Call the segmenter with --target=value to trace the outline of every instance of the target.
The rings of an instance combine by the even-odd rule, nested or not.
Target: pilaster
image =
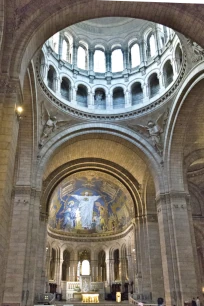
[[[13,208],[13,200],[11,196],[12,194],[15,158],[16,153],[19,123],[15,112],[16,104],[18,104],[19,99],[18,97],[19,87],[19,83],[16,81],[12,81],[0,75],[0,216],[1,220],[0,225],[0,269],[1,273],[0,286],[0,305],[2,303],[5,281],[9,246],[10,228],[10,220]]]
[[[195,266],[193,252],[190,226],[188,212],[188,207],[186,197],[186,193],[173,191],[170,193],[162,194],[157,197],[157,206],[161,251],[165,294],[166,306],[175,305],[184,305],[184,301],[193,299],[191,297],[196,295],[197,289]]]

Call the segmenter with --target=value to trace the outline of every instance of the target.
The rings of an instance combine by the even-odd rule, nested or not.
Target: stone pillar
[[[168,34],[166,26],[163,26],[164,32],[164,40],[166,44],[168,40]]]
[[[89,49],[89,71],[93,71],[94,69],[94,50],[93,49]]]
[[[113,109],[113,98],[112,93],[108,93],[106,101],[106,109]]]
[[[136,222],[134,225],[134,232],[135,238],[134,236],[135,246],[135,252],[132,252],[132,257],[134,262],[135,270],[134,288],[134,292],[141,293],[142,291],[142,261],[141,256],[142,258],[141,250],[141,246],[140,227],[140,219],[138,218],[137,217]]]
[[[35,289],[35,294],[38,294],[46,291],[46,287],[48,287],[49,279],[50,261],[50,257],[49,250],[46,250],[47,232],[47,216],[43,215],[40,215],[40,220],[38,234],[38,244],[37,253],[36,268]],[[38,195],[38,203],[40,203],[40,192]],[[36,197],[36,201],[37,203],[37,199]]]
[[[106,260],[106,279],[109,286],[110,284],[110,261],[108,257]]]
[[[63,50],[62,51],[63,47],[63,40],[64,36],[61,32],[59,35],[59,42],[58,51],[60,61],[62,58],[62,54]]]
[[[176,63],[174,58],[172,58],[171,63],[173,71],[173,81],[175,81],[177,77],[178,74],[177,73]]]
[[[114,268],[114,259],[110,259],[110,276],[111,284],[113,284],[111,283],[115,281]]]
[[[89,92],[88,93],[88,108],[90,109],[94,109],[94,95],[91,91]]]
[[[75,106],[77,103],[76,98],[77,92],[77,88],[74,86],[72,86],[72,102]]]
[[[54,79],[54,86],[53,91],[58,94],[60,94],[60,87],[61,83],[60,85],[60,79],[56,76]]]
[[[147,219],[145,216],[141,216],[138,219],[139,227],[139,231],[140,251],[141,255],[140,262],[141,266],[140,264],[141,270],[140,268],[141,275],[137,275],[141,277],[142,292],[139,293],[150,293],[151,291],[150,276],[150,272],[149,257],[148,259],[149,254],[148,245],[147,223]]]
[[[150,268],[150,278],[152,298],[153,302],[157,303],[157,298],[161,296],[162,297],[164,297],[164,289],[163,276],[163,272],[161,268],[162,264],[161,255],[161,249],[159,237],[159,229],[157,219],[157,215],[155,214],[151,214],[147,216],[147,228],[148,236],[147,234],[148,242],[148,249]]]
[[[56,279],[57,285],[57,292],[60,293],[61,293],[61,288],[62,272],[62,268],[63,260],[61,257],[58,261],[57,270],[58,270],[57,281]]]
[[[77,68],[77,59],[78,45],[75,43],[73,43],[73,59],[72,63],[74,68]]]
[[[128,272],[127,270],[129,281],[131,282],[133,281],[134,269],[135,271],[134,266],[134,260],[132,260],[132,258],[131,254],[129,255],[127,255],[127,260],[128,266],[127,268]]]
[[[16,116],[15,110],[15,106],[18,102],[18,98],[17,94],[18,90],[18,84],[10,81],[0,76],[1,87],[0,90],[0,157],[0,167],[1,171],[0,176],[0,218],[1,216],[0,229],[1,234],[0,237],[0,269],[1,273],[0,288],[0,303],[2,302],[6,275],[6,269],[7,265],[9,248],[10,228],[10,220],[13,209],[13,198],[11,197],[12,193],[13,183],[14,168],[18,135],[19,123]],[[7,284],[5,290],[9,290],[11,296],[13,287]],[[12,284],[12,272],[10,269],[11,282]],[[16,262],[16,258],[13,256],[13,262]],[[7,299],[8,303],[11,301]],[[9,270],[10,268],[8,263]]]
[[[125,99],[125,108],[128,107],[132,106],[131,105],[130,97],[130,93],[128,89],[126,89],[125,93],[124,91]]]
[[[191,298],[197,294],[197,287],[195,267],[192,244],[191,233],[188,211],[188,207],[186,197],[187,196],[185,192],[176,191],[163,194],[157,197],[157,206],[159,229],[161,249],[164,283],[166,306],[175,305],[184,305],[184,301],[193,299]]]
[[[120,257],[120,272],[121,286],[121,290],[123,293],[124,289],[124,286],[126,278],[126,259],[124,255],[125,255],[124,252],[123,252]]]
[[[108,72],[112,72],[112,68],[111,55],[112,54],[111,50],[107,50],[105,53],[106,61],[106,71]]]
[[[155,34],[155,38],[156,42],[157,50],[158,55],[161,55],[162,48],[161,39],[161,35],[160,31],[159,24],[156,24]]]
[[[123,58],[123,69],[125,70],[129,68],[129,54],[128,47],[123,49],[122,48]]]
[[[143,40],[142,40],[139,45],[140,54],[141,66],[146,66],[147,62],[146,47],[145,41]]]
[[[158,76],[157,74],[157,76],[159,80],[159,84],[160,88],[159,89],[160,93],[164,92],[165,90],[164,82],[163,78],[163,74],[161,71]]]

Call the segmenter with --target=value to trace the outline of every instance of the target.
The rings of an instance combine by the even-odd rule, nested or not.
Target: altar
[[[99,294],[97,293],[93,293],[89,292],[91,293],[82,293],[82,302],[85,303],[99,303]]]

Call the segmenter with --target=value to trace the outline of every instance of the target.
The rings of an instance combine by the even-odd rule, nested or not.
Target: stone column
[[[77,88],[74,86],[72,86],[72,102],[75,106],[77,103],[76,98],[77,92]]]
[[[112,283],[115,279],[114,274],[114,259],[109,259],[109,265],[110,279],[110,280],[111,285]]]
[[[129,56],[128,47],[123,49],[122,48],[123,58],[123,70],[125,70],[129,68]]]
[[[89,51],[89,71],[93,71],[94,69],[94,50],[90,48]]]
[[[77,59],[78,45],[75,43],[73,43],[73,59],[72,63],[74,68],[77,68]]]
[[[171,63],[173,71],[173,81],[175,81],[177,77],[178,74],[177,73],[176,63],[174,58],[172,58]]]
[[[107,50],[105,53],[106,61],[106,71],[108,72],[112,72],[112,68],[111,55],[112,54],[111,50]]]
[[[142,40],[139,45],[140,54],[141,66],[146,66],[147,62],[146,47],[145,42],[146,41]]]
[[[161,255],[161,248],[159,238],[159,229],[157,219],[157,215],[155,214],[151,214],[147,216],[147,228],[148,236],[147,234],[148,242],[148,249],[150,268],[150,278],[152,298],[153,302],[157,302],[157,298],[160,296],[164,297],[164,289],[163,276],[163,272],[161,268],[162,264]]]
[[[185,192],[176,191],[169,193],[162,194],[156,198],[157,206],[158,218],[162,260],[164,283],[166,306],[175,305],[184,305],[184,301],[189,300],[197,293],[197,287],[195,267],[192,244],[190,224],[189,222],[188,207],[186,197],[187,196]]]
[[[94,109],[94,95],[91,90],[90,92],[89,90],[88,95],[88,108],[90,109]]]
[[[165,90],[164,82],[163,78],[163,74],[161,71],[158,76],[157,74],[157,76],[159,80],[159,84],[160,88],[159,89],[160,93],[164,92]]]
[[[0,303],[2,302],[3,296],[3,292],[9,291],[8,295],[12,295],[13,284],[12,283],[12,271],[10,270],[10,276],[11,283],[4,286],[5,282],[9,248],[10,228],[10,220],[12,213],[14,204],[12,195],[14,168],[17,144],[19,126],[19,122],[17,119],[15,111],[15,106],[18,101],[18,83],[12,82],[0,75],[1,88],[0,86],[0,157],[0,167],[1,171],[0,178],[0,217],[1,215],[0,230],[1,233],[0,238],[0,265],[1,277],[0,284],[1,282],[0,291]],[[13,259],[13,263],[17,261],[14,255]],[[12,300],[6,299],[7,303]],[[8,263],[9,270],[10,268]]]
[[[37,253],[36,268],[35,289],[35,294],[38,294],[46,291],[46,287],[48,287],[49,280],[50,262],[50,255],[48,250],[46,250],[47,232],[47,216],[42,214],[41,213],[40,218],[38,234],[38,244]],[[36,198],[36,203],[38,197],[38,203],[40,203],[40,192]]]
[[[125,99],[125,108],[128,107],[132,106],[131,105],[130,97],[130,93],[128,89],[126,89],[125,93],[124,91]]]
[[[121,286],[121,290],[123,293],[124,289],[124,286],[126,278],[126,259],[124,255],[124,254],[125,253],[121,254],[120,259],[120,269],[121,267],[120,272]]]
[[[139,235],[140,247],[141,259],[140,257],[141,268],[140,273],[141,271],[141,275],[139,275],[141,278],[142,288],[142,292],[139,293],[149,293],[151,292],[150,275],[150,268],[148,254],[149,254],[148,245],[148,237],[147,228],[147,217],[145,216],[141,216],[138,218],[139,226]]]
[[[58,48],[59,60],[63,59],[62,58],[62,54],[63,50],[62,51],[63,47],[63,40],[64,36],[61,32],[59,35],[59,44]]]
[[[128,273],[128,277],[130,282],[131,282],[133,281],[134,269],[135,271],[134,266],[134,261],[132,259],[131,253],[130,255],[127,255],[127,259],[128,267],[127,266]]]
[[[113,98],[112,93],[108,93],[106,101],[106,109],[113,109]]]
[[[158,55],[161,55],[162,48],[161,41],[161,35],[159,25],[160,24],[156,24],[155,34],[155,38],[156,42],[157,50]]]
[[[54,79],[54,86],[53,91],[58,94],[60,94],[60,84],[61,86],[59,77],[56,76]]]

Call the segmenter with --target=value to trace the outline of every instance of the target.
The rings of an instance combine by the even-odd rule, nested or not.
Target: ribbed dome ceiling
[[[137,19],[121,17],[105,17],[107,18],[102,18],[94,19],[82,22],[69,27],[69,30],[73,31],[76,35],[81,35],[81,34],[89,36],[87,37],[99,35],[104,39],[105,38],[108,40],[112,38],[115,38],[115,36],[119,37],[120,36],[125,38],[128,32],[129,33],[139,33],[144,30],[143,29],[147,27],[148,24],[152,24],[154,23],[148,21]]]

